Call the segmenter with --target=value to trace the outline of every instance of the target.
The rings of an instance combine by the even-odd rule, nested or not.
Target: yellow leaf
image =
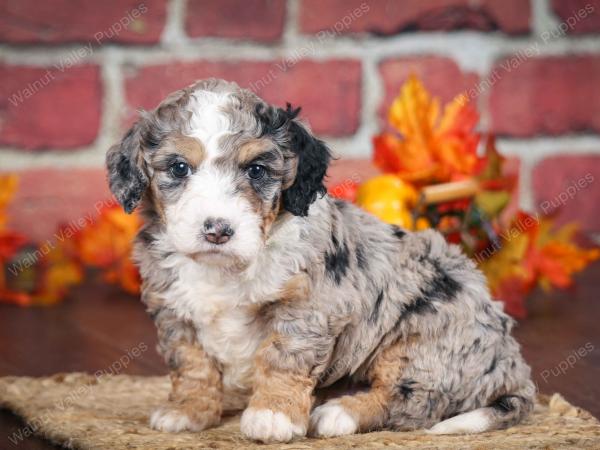
[[[48,305],[56,303],[64,298],[70,287],[80,283],[83,279],[84,273],[83,269],[67,251],[61,246],[55,246],[46,256],[42,265],[44,271],[42,277],[40,289],[33,295],[33,303],[40,305]]]
[[[502,243],[502,247],[496,250],[492,250],[492,254],[490,258],[485,260],[480,263],[480,268],[484,273],[488,280],[490,288],[493,292],[497,291],[505,279],[516,278],[526,280],[531,276],[523,263],[530,243],[530,235],[526,233],[519,233]]]
[[[501,212],[510,201],[510,194],[505,191],[480,191],[475,197],[475,204],[489,217],[494,217]]]

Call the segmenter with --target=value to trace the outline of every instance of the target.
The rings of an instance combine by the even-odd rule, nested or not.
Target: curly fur
[[[215,424],[222,410],[247,408],[242,417],[242,433],[259,441],[286,441],[305,434],[329,436],[387,428],[397,430],[429,428],[431,433],[477,432],[515,425],[531,411],[535,392],[529,369],[510,333],[513,323],[491,296],[475,264],[433,230],[415,233],[385,224],[350,204],[327,197],[323,183],[331,152],[297,118],[300,109],[272,107],[250,92],[220,80],[203,80],[169,97],[153,112],[145,113],[120,144],[110,148],[107,159],[110,187],[128,212],[140,203],[145,223],[135,243],[135,255],[144,281],[142,297],[159,330],[159,350],[172,370],[173,388],[170,402],[152,417],[152,426],[168,431],[199,430]],[[202,226],[216,219],[227,223],[235,234],[222,246],[206,241]],[[345,382],[367,387],[321,404],[323,388]],[[175,177],[169,168],[184,160],[190,169],[185,177]],[[262,177],[251,178],[249,168],[259,164],[265,169]]]

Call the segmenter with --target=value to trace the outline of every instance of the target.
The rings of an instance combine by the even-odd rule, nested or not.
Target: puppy
[[[248,439],[283,442],[306,435],[335,436],[380,429],[407,430],[426,428],[432,433],[471,433],[508,427],[519,422],[531,411],[535,390],[518,345],[510,334],[513,322],[490,297],[484,278],[472,262],[434,230],[412,233],[384,223],[348,203],[327,197],[323,181],[331,157],[329,149],[297,119],[299,109],[273,107],[235,84],[209,78],[171,95],[152,112],[144,112],[120,143],[108,150],[107,161],[110,188],[127,213],[139,206],[145,222],[135,242],[135,257],[143,278],[142,299],[158,328],[159,350],[169,366],[173,389],[166,404],[151,415],[151,426],[162,431],[199,431],[219,424],[223,410],[244,408],[240,429]],[[331,399],[318,407],[314,395],[341,379],[368,386]]]

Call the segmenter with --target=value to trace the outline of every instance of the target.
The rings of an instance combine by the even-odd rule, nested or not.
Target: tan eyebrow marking
[[[182,156],[189,164],[195,168],[199,166],[206,156],[206,151],[200,140],[179,134],[174,136],[169,137],[165,142],[152,156],[152,166],[157,169],[162,170],[166,170],[169,164],[175,156]]]
[[[257,157],[271,148],[273,146],[270,142],[263,140],[252,140],[242,145],[239,149],[237,157],[239,165],[244,165],[249,163]]]
[[[179,153],[194,167],[198,167],[206,156],[206,151],[202,143],[197,139],[192,137],[181,135],[179,135],[173,138],[173,143],[176,150]]]

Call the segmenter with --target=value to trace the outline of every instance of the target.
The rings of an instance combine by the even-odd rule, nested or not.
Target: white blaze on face
[[[223,154],[219,146],[220,138],[231,132],[229,118],[222,112],[221,107],[226,101],[226,96],[208,92],[196,93],[196,101],[192,103],[191,136],[200,140],[206,151],[206,157],[188,180],[183,193],[175,203],[166,205],[165,210],[167,225],[167,234],[177,251],[190,255],[210,251],[216,251],[248,261],[255,257],[262,243],[260,224],[261,220],[258,214],[254,212],[249,201],[239,193],[235,193],[235,181],[236,173],[215,164],[215,160]],[[208,219],[223,219],[229,223],[234,233],[229,241],[219,246],[206,242],[203,236],[204,222]]]
[[[229,94],[217,93],[206,91],[199,91],[194,94],[189,107],[192,112],[189,135],[198,139],[202,142],[210,158],[218,157],[222,152],[218,145],[220,138],[227,134],[231,133],[229,117],[223,113],[223,108],[227,105]]]

